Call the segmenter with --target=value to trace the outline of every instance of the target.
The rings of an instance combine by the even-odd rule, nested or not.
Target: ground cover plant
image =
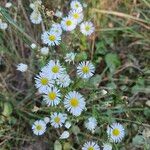
[[[146,150],[150,149],[150,130],[149,119],[150,115],[149,84],[149,53],[150,41],[149,37],[150,23],[149,15],[150,0],[89,0],[85,1],[81,0],[60,0],[56,1],[52,0],[15,0],[13,1],[0,1],[0,149],[5,150],[35,150],[107,150]]]

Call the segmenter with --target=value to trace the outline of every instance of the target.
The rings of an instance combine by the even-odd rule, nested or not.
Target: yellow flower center
[[[41,125],[37,125],[36,128],[38,131],[42,129],[42,126]]]
[[[75,6],[77,8],[80,6],[76,3]]]
[[[54,92],[50,92],[48,95],[49,99],[51,100],[55,100],[56,96],[56,93]]]
[[[74,15],[73,13],[73,17],[76,19],[80,18],[79,17],[79,14],[75,13]]]
[[[47,85],[48,83],[48,79],[46,78],[41,78],[41,84],[43,85]]]
[[[54,35],[50,35],[49,38],[50,41],[55,41],[56,40],[56,36]]]
[[[84,66],[83,68],[82,66],[82,72],[84,73],[88,73],[89,71],[89,67],[88,66]]]
[[[36,14],[32,17],[36,20],[38,20],[39,16],[40,15]]]
[[[52,69],[53,74],[54,73],[58,73],[59,71],[59,66],[55,65]]]
[[[70,101],[70,105],[73,107],[77,107],[79,104],[79,102],[77,98],[72,98]]]
[[[60,122],[60,119],[61,118],[58,117],[54,118],[54,120],[57,124],[58,123]]]
[[[69,26],[73,23],[72,22],[71,20],[67,20],[66,23],[67,26]]]
[[[86,26],[85,29],[87,31],[91,30],[90,29],[90,26]]]
[[[89,150],[93,150],[95,149],[91,146],[87,149]]]
[[[118,136],[120,134],[120,130],[116,128],[117,129],[114,129],[112,133],[113,133],[114,136]]]

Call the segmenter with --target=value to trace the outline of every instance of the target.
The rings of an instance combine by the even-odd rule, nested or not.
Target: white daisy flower
[[[47,125],[50,121],[50,118],[49,117],[45,117],[44,120],[44,121]]]
[[[65,96],[64,103],[65,108],[69,111],[71,111],[69,112],[75,116],[79,116],[81,113],[85,108],[85,100],[83,96],[79,93],[75,91],[71,91],[73,92],[70,92]]]
[[[71,80],[68,74],[62,74],[56,81],[57,85],[59,85],[61,87],[68,87],[70,85],[71,81]]]
[[[84,15],[83,17],[83,13],[78,10],[72,10],[69,12],[69,16],[73,17],[77,22],[77,23],[81,23],[83,19]]]
[[[48,87],[53,87],[54,85],[54,81],[49,74],[48,74],[44,72],[40,72],[39,75],[36,75],[35,80],[35,87],[38,89],[39,93],[44,93],[48,91],[46,90],[50,88]]]
[[[56,17],[61,18],[62,18],[63,13],[61,11],[57,10],[56,9],[55,15]]]
[[[46,123],[45,122],[41,120],[38,120],[34,122],[32,126],[33,133],[36,135],[41,135],[45,133],[46,129]]]
[[[33,11],[30,16],[30,19],[33,24],[40,24],[42,21],[42,17],[39,11]]]
[[[103,147],[102,145],[103,149],[104,150],[112,150],[112,145],[109,143],[103,143]]]
[[[59,62],[59,60],[55,60],[54,62],[54,60],[50,60],[47,66],[42,69],[44,72],[48,72],[46,73],[51,75],[53,79],[59,78],[64,72],[65,70],[61,65]]]
[[[33,49],[37,48],[37,45],[34,43],[33,43],[29,46]]]
[[[83,145],[82,150],[100,150],[100,148],[97,143],[90,141],[92,142],[87,142]]]
[[[68,131],[65,131],[61,134],[60,139],[67,139],[69,136],[70,135]]]
[[[80,11],[81,13],[83,10],[83,8],[81,4],[78,0],[73,0],[73,2],[72,0],[70,4],[71,8],[71,9]]]
[[[0,22],[0,29],[2,30],[6,30],[8,28],[8,24],[4,22]]]
[[[62,29],[66,31],[71,31],[75,29],[77,24],[77,22],[74,18],[69,16],[70,17],[66,17],[62,19],[61,24]]]
[[[44,97],[43,95],[44,99],[43,100],[45,101],[48,106],[55,106],[59,104],[61,99],[60,100],[61,95],[59,90],[55,87],[51,87],[53,88],[48,88],[47,91],[46,90]]]
[[[95,29],[95,28],[92,22],[83,22],[82,24],[81,22],[80,29],[81,33],[87,36],[91,35],[94,31]]]
[[[12,3],[11,2],[7,2],[5,5],[6,8],[10,8],[12,5]]]
[[[63,34],[62,33],[62,29],[60,24],[56,23],[52,24],[50,31],[54,32],[59,35]]]
[[[65,122],[67,118],[67,115],[66,114],[54,112],[51,116],[51,120],[50,121],[52,126],[56,128],[62,127]]]
[[[95,68],[93,64],[89,61],[84,61],[80,63],[77,68],[77,73],[81,78],[86,79],[91,78],[89,77],[93,76],[94,72],[95,72]]]
[[[65,61],[70,63],[71,62],[75,63],[74,62],[76,55],[76,53],[70,52],[71,53],[67,53],[65,57]]]
[[[55,32],[51,31],[45,31],[41,36],[41,38],[44,44],[48,44],[50,46],[59,45],[61,40],[61,36]]]
[[[66,121],[65,126],[68,130],[71,126],[71,123],[68,121]]]
[[[26,64],[21,63],[17,65],[17,70],[22,72],[26,72],[28,68],[28,65]]]
[[[113,123],[112,125],[108,126],[107,131],[108,136],[110,139],[111,140],[116,143],[121,141],[125,135],[124,127],[120,124],[118,123]]]
[[[43,47],[40,49],[40,53],[43,55],[48,55],[49,51],[49,48],[47,47]]]
[[[94,133],[95,129],[97,126],[97,120],[93,117],[92,117],[88,118],[88,119],[85,123],[85,127],[89,130],[93,132],[91,133]]]

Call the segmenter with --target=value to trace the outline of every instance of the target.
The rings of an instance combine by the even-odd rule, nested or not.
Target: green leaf
[[[65,142],[63,146],[63,149],[66,150],[71,150],[72,147],[70,143],[69,142]]]
[[[105,46],[104,41],[101,41],[97,43],[96,46],[96,50],[95,54],[100,54],[105,55],[107,51]]]
[[[73,126],[72,129],[73,134],[78,135],[76,134],[80,133],[80,128],[76,125],[77,126]]]
[[[57,140],[56,140],[54,144],[54,150],[62,150],[62,146],[60,142]]]
[[[137,135],[133,138],[132,143],[134,146],[140,145],[143,145],[145,142],[143,136],[139,135]]]
[[[108,88],[114,90],[112,89],[117,89],[117,85],[113,82],[111,82],[107,84],[107,86]]]
[[[116,69],[120,66],[121,63],[119,58],[117,54],[113,53],[108,53],[105,57],[105,61],[111,73],[114,73]]]
[[[143,78],[138,78],[135,85],[132,87],[132,93],[136,93],[144,91],[145,86],[144,83],[145,82]]]
[[[144,111],[144,115],[147,117],[145,118],[150,118],[150,109],[149,108],[145,108]]]
[[[100,82],[101,82],[101,76],[100,75],[96,75],[92,77],[89,81],[89,86],[92,87],[98,87]]]
[[[86,80],[80,80],[77,86],[75,87],[82,88],[86,87],[89,88],[94,88],[98,87],[100,82],[101,82],[101,76],[100,75],[96,75],[91,78],[92,79]]]
[[[12,104],[8,102],[5,102],[3,106],[3,110],[2,114],[5,116],[10,116],[12,114],[13,110]]]
[[[83,51],[83,52],[78,53],[76,56],[76,60],[78,61],[82,61],[87,60],[87,56],[88,57],[86,52]]]

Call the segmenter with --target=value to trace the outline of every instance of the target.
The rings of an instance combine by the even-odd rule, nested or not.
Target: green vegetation
[[[125,136],[122,142],[113,145],[113,150],[149,150],[150,148],[150,94],[150,88],[149,84],[150,80],[150,63],[149,59],[150,55],[150,17],[150,0],[92,0],[82,1],[87,3],[87,8],[84,8],[84,20],[89,20],[93,22],[95,27],[95,32],[90,36],[84,36],[79,31],[65,34],[59,46],[49,46],[49,54],[46,56],[40,54],[40,49],[43,45],[41,38],[42,32],[50,28],[53,22],[59,22],[62,20],[52,15],[58,9],[62,11],[65,17],[69,9],[69,0],[45,0],[40,8],[43,20],[41,24],[36,25],[32,24],[29,18],[32,10],[29,6],[32,0],[17,0],[12,2],[11,8],[5,8],[5,2],[0,1],[0,18],[9,25],[6,30],[0,30],[0,150],[28,150],[32,149],[43,150],[62,150],[61,146],[65,150],[80,150],[85,142],[92,139],[102,144],[107,138],[106,130],[108,125],[117,122],[121,123],[125,129]],[[34,79],[35,75],[39,73],[40,69],[48,63],[50,59],[59,59],[63,62],[66,54],[72,51],[76,53],[75,65],[66,63],[62,63],[67,69],[67,71],[74,81],[68,88],[60,90],[64,95],[71,90],[76,90],[85,95],[88,111],[84,111],[81,116],[77,117],[69,116],[72,126],[69,130],[71,136],[65,140],[59,140],[60,135],[64,130],[63,128],[55,129],[50,125],[44,135],[40,136],[34,135],[31,128],[34,121],[51,115],[51,111],[64,110],[61,105],[58,107],[48,107],[43,104],[42,97],[37,91],[35,87],[35,83]],[[74,68],[80,61],[91,60],[96,69],[94,75],[88,80],[82,80],[75,78],[76,74]],[[84,128],[84,121],[93,115],[97,120],[98,127],[93,135]],[[28,65],[29,70],[23,73],[16,70],[16,66],[20,63],[24,63]],[[37,44],[37,48],[33,49],[29,46],[33,43]]]

